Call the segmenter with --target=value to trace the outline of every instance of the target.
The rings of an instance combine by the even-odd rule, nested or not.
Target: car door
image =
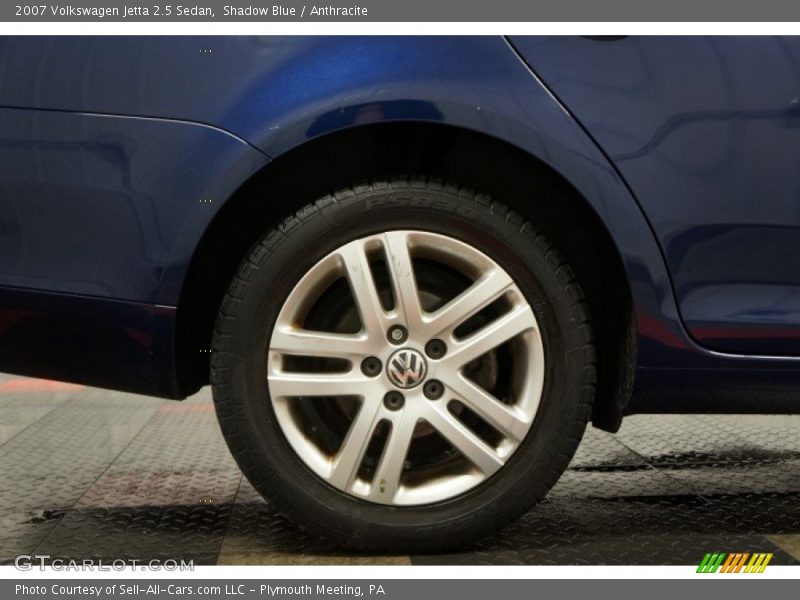
[[[512,42],[536,73],[590,133],[631,188],[661,245],[685,326],[695,340],[708,348],[727,352],[778,355],[800,355],[800,37],[615,37],[599,38],[512,38]]]

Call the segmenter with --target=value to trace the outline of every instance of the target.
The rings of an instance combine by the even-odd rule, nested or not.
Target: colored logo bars
[[[696,570],[697,573],[763,573],[769,563],[773,557],[773,553],[718,553],[706,553],[703,559]]]

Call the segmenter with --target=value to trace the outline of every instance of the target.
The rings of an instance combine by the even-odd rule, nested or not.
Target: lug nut
[[[428,356],[433,359],[439,359],[443,357],[446,353],[447,349],[446,344],[442,340],[438,339],[432,339],[427,343],[425,347],[425,351]]]
[[[387,337],[390,343],[395,344],[401,344],[407,339],[408,335],[406,328],[400,325],[395,325],[390,327],[387,333]]]
[[[398,391],[390,391],[385,394],[384,399],[384,404],[387,409],[394,411],[398,410],[402,408],[404,404],[404,398],[403,394]]]
[[[425,396],[429,399],[434,400],[439,398],[443,395],[444,391],[444,386],[439,380],[431,379],[424,384],[423,388],[423,392]]]
[[[361,366],[362,372],[366,375],[370,377],[374,377],[381,373],[382,366],[381,362],[377,357],[369,356],[363,360]]]

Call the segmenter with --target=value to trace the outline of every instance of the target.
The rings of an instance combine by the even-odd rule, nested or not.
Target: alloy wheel
[[[300,280],[283,303],[270,339],[267,358],[269,395],[281,430],[294,451],[309,469],[337,490],[369,502],[387,505],[423,505],[452,499],[477,486],[502,469],[529,432],[540,403],[544,380],[544,351],[533,309],[508,273],[486,254],[452,237],[425,231],[390,231],[358,239],[341,246],[320,260]]]

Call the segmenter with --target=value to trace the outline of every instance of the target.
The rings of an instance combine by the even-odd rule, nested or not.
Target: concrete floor
[[[698,564],[705,552],[775,552],[772,564],[799,564],[800,556],[800,416],[637,416],[629,418],[616,436],[590,428],[570,468],[545,501],[500,534],[453,554],[417,556],[350,555],[297,529],[274,512],[242,477],[220,435],[208,389],[181,403],[72,385],[0,375],[0,563],[10,563],[17,554],[48,554],[54,558],[150,559],[182,558],[208,564]]]

